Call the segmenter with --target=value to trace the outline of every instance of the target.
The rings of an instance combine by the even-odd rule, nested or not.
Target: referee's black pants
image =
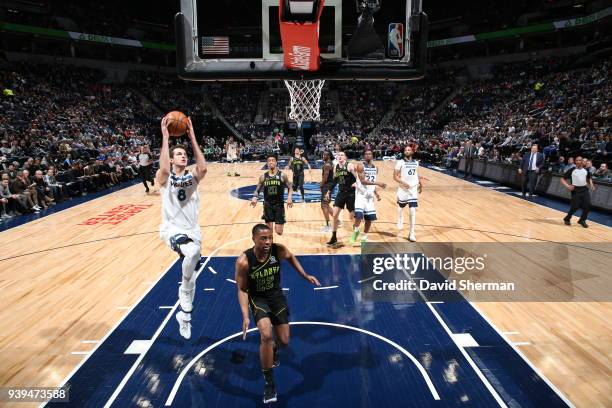
[[[153,180],[151,176],[151,165],[145,166],[140,165],[139,169],[139,173],[143,183],[146,189],[149,190],[149,188],[147,184],[147,180],[152,182]]]
[[[573,215],[578,209],[582,209],[582,212],[579,221],[580,222],[586,221],[591,207],[591,202],[590,193],[587,186],[582,187],[575,187],[571,194],[571,202],[570,209],[565,219],[570,220]]]

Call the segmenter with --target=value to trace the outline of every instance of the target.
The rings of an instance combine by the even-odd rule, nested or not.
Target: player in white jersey
[[[160,226],[160,236],[170,248],[178,253],[182,258],[182,280],[178,293],[180,309],[176,316],[179,326],[180,335],[188,339],[191,335],[191,315],[195,290],[195,282],[197,277],[195,273],[196,264],[200,260],[201,236],[199,224],[199,203],[198,184],[204,177],[207,171],[205,159],[197,142],[191,119],[188,117],[188,134],[196,160],[196,165],[192,172],[186,169],[188,162],[187,152],[184,146],[174,146],[170,151],[169,146],[168,120],[164,117],[161,124],[162,136],[162,148],[160,153],[159,166],[156,176],[162,198],[162,222]]]
[[[408,205],[410,213],[410,223],[409,240],[415,242],[416,209],[418,206],[418,195],[421,190],[421,179],[418,175],[419,162],[413,159],[413,155],[417,149],[415,143],[410,143],[404,149],[403,159],[397,160],[394,171],[394,179],[399,185],[397,193],[398,213],[398,217],[397,226],[400,231],[403,227],[403,208]]]
[[[234,141],[233,137],[230,137],[225,145],[227,165],[227,175],[230,176],[241,176],[236,170],[238,159],[238,143]],[[231,165],[233,168],[233,174],[229,170]]]
[[[354,231],[349,240],[351,244],[355,243],[360,233],[360,229],[361,220],[365,218],[365,223],[364,232],[360,239],[362,243],[367,241],[367,235],[370,230],[372,222],[376,220],[376,215],[375,200],[380,201],[381,199],[376,190],[377,186],[385,188],[387,184],[377,181],[378,171],[377,167],[373,163],[373,154],[372,150],[368,149],[364,151],[364,162],[356,164],[356,169],[358,176],[355,189],[355,196]],[[366,181],[373,184],[365,185]]]

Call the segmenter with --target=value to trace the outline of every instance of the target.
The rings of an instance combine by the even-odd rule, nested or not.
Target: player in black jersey
[[[306,165],[309,170],[309,174],[312,175],[312,170],[310,165],[307,159],[303,156],[300,148],[294,148],[294,155],[289,161],[286,167],[286,171],[287,170],[291,169],[293,174],[293,190],[295,193],[299,189],[301,193],[303,201],[305,201],[304,182],[304,166]]]
[[[334,174],[333,170],[334,166],[332,160],[332,154],[328,151],[324,151],[323,155],[322,180],[320,184],[321,194],[321,208],[323,212],[326,224],[322,231],[325,232],[331,232],[332,230],[330,223],[330,217],[333,216],[333,211],[330,205],[331,199],[331,189],[333,185],[333,180]]]
[[[356,181],[358,177],[356,165],[347,162],[347,158],[345,152],[338,152],[336,156],[338,163],[334,166],[333,173],[333,182],[331,187],[327,194],[329,197],[334,187],[338,184],[339,188],[335,199],[333,213],[333,228],[331,240],[326,244],[331,247],[338,245],[337,236],[337,232],[339,215],[342,209],[346,208],[351,213],[351,217],[354,223],[355,187]],[[364,179],[361,184],[366,185],[375,185],[377,184]]]
[[[259,192],[263,190],[264,198],[264,212],[262,217],[270,229],[275,231],[278,235],[282,235],[284,228],[285,220],[284,197],[285,187],[288,191],[287,208],[293,207],[292,192],[292,184],[288,179],[287,175],[278,170],[276,156],[271,154],[267,158],[268,171],[261,176],[255,191],[251,203],[254,208],[257,204]]]
[[[236,263],[235,278],[238,291],[238,299],[243,319],[242,327],[244,340],[250,323],[249,314],[250,309],[260,334],[260,361],[265,382],[264,393],[264,403],[275,402],[277,398],[273,375],[273,368],[279,365],[277,349],[287,346],[289,342],[289,311],[286,299],[281,288],[281,263],[283,259],[287,260],[304,279],[316,286],[320,286],[319,281],[313,276],[307,274],[297,259],[285,246],[273,243],[273,234],[271,228],[263,224],[257,224],[252,230],[253,247],[240,255]]]

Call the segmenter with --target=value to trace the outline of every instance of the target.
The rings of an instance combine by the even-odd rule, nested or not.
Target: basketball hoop
[[[289,115],[289,119],[296,121],[300,129],[303,121],[316,121],[320,120],[320,102],[322,90],[326,80],[316,79],[314,80],[284,80],[285,84],[289,92],[291,105]]]

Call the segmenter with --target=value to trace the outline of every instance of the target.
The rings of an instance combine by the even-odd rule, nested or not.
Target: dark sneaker
[[[571,225],[570,219],[564,218],[564,221],[565,225]]]
[[[586,222],[584,221],[578,221],[578,225],[579,224],[584,228],[588,228],[588,226]]]
[[[338,243],[337,239],[336,238],[332,238],[331,240],[330,238],[330,241],[326,243],[327,246],[332,247],[336,246]]]
[[[264,395],[263,400],[264,404],[270,403],[273,402],[277,402],[277,393],[274,384],[267,384],[264,389]]]

